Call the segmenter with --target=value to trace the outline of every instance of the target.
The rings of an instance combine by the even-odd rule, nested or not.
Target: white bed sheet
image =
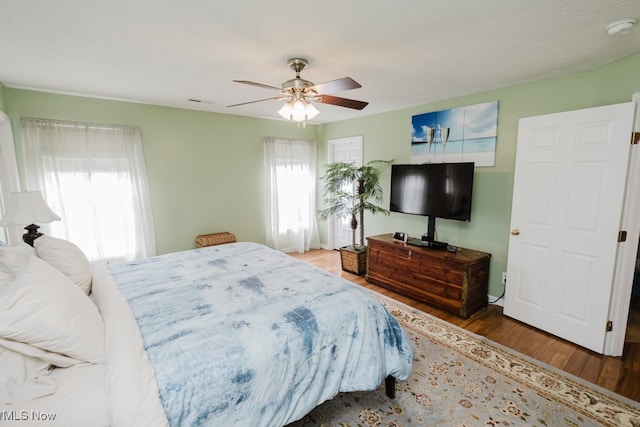
[[[154,372],[144,348],[142,338],[136,322],[127,303],[116,287],[106,261],[97,261],[92,264],[93,272],[92,295],[104,321],[105,327],[106,379],[109,406],[108,410],[109,424],[114,427],[133,427],[144,426],[163,427],[169,425],[160,401]]]
[[[14,405],[0,404],[0,423],[1,427],[10,426],[85,427],[105,427],[110,425],[108,419],[107,392],[105,382],[105,365],[86,364],[65,368],[57,368],[52,371],[51,375],[57,383],[57,393]]]

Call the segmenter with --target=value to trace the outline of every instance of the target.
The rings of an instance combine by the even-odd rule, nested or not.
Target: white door
[[[329,162],[341,162],[352,163],[358,166],[362,166],[362,136],[350,137],[330,140],[328,141],[329,151]],[[343,218],[332,218],[330,225],[333,234],[332,245],[335,249],[352,244],[352,234],[350,220]],[[352,187],[351,191],[356,191]],[[356,233],[360,232],[356,229]]]
[[[634,102],[609,106],[521,119],[519,125],[512,208],[511,233],[509,244],[504,314],[600,353],[603,349],[624,196],[634,109]]]

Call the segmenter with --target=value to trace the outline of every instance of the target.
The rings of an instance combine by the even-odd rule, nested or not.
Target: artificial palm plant
[[[319,212],[322,219],[326,219],[334,215],[338,217],[350,219],[350,226],[352,234],[352,244],[347,248],[353,251],[362,252],[366,250],[364,239],[364,212],[375,214],[379,213],[388,215],[390,211],[378,205],[383,202],[383,192],[379,181],[380,167],[389,166],[394,160],[373,160],[362,166],[356,166],[352,163],[338,162],[328,164],[324,180],[325,203],[326,207]],[[360,224],[359,245],[356,245],[356,231]]]

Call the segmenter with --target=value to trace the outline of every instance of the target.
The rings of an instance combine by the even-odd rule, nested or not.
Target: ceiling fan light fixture
[[[278,112],[278,114],[287,120],[292,120],[298,122],[302,122],[313,119],[320,113],[313,105],[313,104],[303,99],[294,99],[284,104]]]
[[[286,120],[291,120],[301,123],[314,119],[319,113],[313,103],[318,102],[357,110],[361,110],[369,104],[365,102],[328,95],[328,93],[359,88],[362,86],[350,77],[345,77],[317,84],[300,77],[300,73],[308,64],[308,60],[301,58],[293,58],[288,61],[288,65],[296,74],[295,78],[282,83],[281,88],[245,80],[234,80],[234,82],[246,84],[277,91],[279,92],[279,96],[252,101],[229,105],[228,107],[233,107],[271,100],[288,100],[277,113]]]
[[[308,102],[305,108],[306,115],[308,120],[310,120],[317,116],[319,112],[311,102]]]
[[[291,102],[286,102],[282,107],[277,113],[285,119],[290,120],[292,114],[293,108],[291,104]]]

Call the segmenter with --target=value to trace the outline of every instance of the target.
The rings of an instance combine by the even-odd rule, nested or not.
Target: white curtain
[[[317,149],[315,141],[298,140],[270,137],[266,137],[264,141],[266,184],[266,244],[275,249],[285,252],[302,252],[307,251],[311,248],[319,248],[319,237],[316,216],[316,167]]]
[[[10,192],[19,191],[19,180],[15,153],[15,149],[11,126],[10,118],[5,114],[0,111],[0,219],[4,214]],[[7,227],[0,227],[0,241],[12,244],[16,244],[22,241],[21,234],[25,233],[20,226],[9,226]]]
[[[129,126],[94,124],[23,118],[21,122],[25,162],[25,170],[27,190],[41,190],[48,204],[63,220],[41,225],[44,233],[69,240],[79,246],[90,259],[104,258],[129,260],[155,255],[155,236],[140,131],[137,127]]]

